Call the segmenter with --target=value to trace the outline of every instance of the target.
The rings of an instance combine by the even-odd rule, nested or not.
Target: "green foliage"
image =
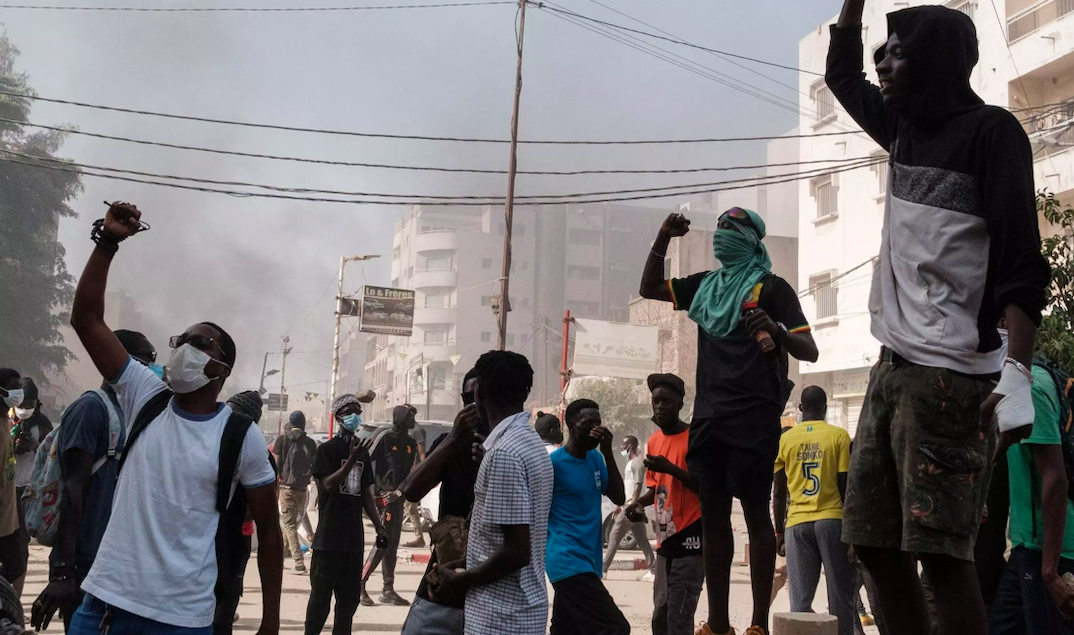
[[[652,414],[648,391],[643,382],[625,379],[594,379],[574,380],[572,400],[584,398],[594,400],[600,407],[602,419],[605,426],[617,433],[630,433],[639,429],[652,418]]]
[[[61,373],[72,354],[63,346],[60,329],[69,319],[68,312],[74,288],[74,278],[66,271],[63,246],[56,241],[59,218],[76,215],[68,204],[82,189],[80,173],[49,170],[0,160],[0,315],[0,366],[12,367],[33,378],[41,385],[48,385],[46,373]],[[53,131],[33,131],[20,125],[0,122],[0,149],[51,159],[64,141],[65,133]],[[33,94],[26,75],[13,69],[19,52],[4,35],[0,35],[0,88],[7,91]],[[28,122],[32,100],[0,95],[0,118]]]
[[[1069,372],[1074,372],[1074,293],[1074,209],[1068,206],[1064,208],[1054,194],[1043,191],[1037,195],[1037,210],[1050,223],[1059,228],[1059,233],[1042,239],[1042,251],[1052,269],[1052,280],[1046,291],[1048,309],[1037,335],[1036,352],[1056,362]]]

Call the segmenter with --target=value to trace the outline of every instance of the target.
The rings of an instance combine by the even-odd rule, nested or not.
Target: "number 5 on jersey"
[[[812,496],[817,495],[820,491],[820,479],[814,472],[820,467],[820,462],[802,462],[802,472],[803,478],[807,481],[807,485],[802,493],[806,496]]]

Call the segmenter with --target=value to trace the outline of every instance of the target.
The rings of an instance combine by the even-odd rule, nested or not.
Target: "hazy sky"
[[[103,13],[0,9],[0,22],[22,54],[18,64],[41,96],[211,117],[337,129],[445,136],[508,137],[515,69],[513,5],[488,7],[318,13]],[[154,229],[124,244],[114,264],[110,287],[130,293],[142,310],[175,334],[197,320],[217,321],[236,337],[240,360],[228,391],[255,387],[265,351],[278,351],[282,334],[289,331],[295,353],[288,361],[289,390],[318,390],[330,372],[334,289],[324,293],[344,254],[383,254],[382,260],[349,269],[346,288],[388,283],[392,227],[404,208],[234,198],[85,177],[85,191],[73,205],[81,217],[62,221],[60,232],[71,271],[78,276],[90,249],[89,224],[104,213],[103,199],[136,202]],[[524,138],[643,138],[781,134],[797,124],[797,116],[529,7],[520,134]],[[72,124],[85,131],[226,149],[345,160],[505,169],[507,146],[376,140],[268,131],[129,115],[38,102],[30,118],[37,124]],[[338,168],[153,148],[71,135],[60,154],[83,163],[179,175],[303,187],[422,194],[503,195],[506,177]],[[798,40],[839,10],[840,1],[606,0],[607,4],[695,43],[795,66]],[[522,147],[519,169],[678,167],[743,164],[763,160],[763,143],[658,147]],[[678,177],[519,177],[519,195],[638,187],[721,180],[724,173]],[[798,94],[705,53],[658,42],[662,47],[793,100]],[[330,6],[396,4],[379,0],[276,0],[264,3],[222,1],[181,6]],[[582,14],[639,27],[588,0],[559,0],[559,4]],[[785,83],[797,83],[795,72],[753,67]],[[112,0],[85,0],[83,4],[117,6]],[[673,201],[651,201],[653,207],[670,206]]]

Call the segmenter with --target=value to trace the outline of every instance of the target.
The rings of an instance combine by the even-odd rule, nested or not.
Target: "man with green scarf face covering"
[[[676,310],[687,310],[690,318],[698,324],[698,354],[695,401],[687,458],[688,468],[698,488],[703,524],[703,555],[705,563],[709,610],[708,621],[697,631],[702,635],[735,633],[728,618],[728,596],[734,543],[730,520],[733,497],[740,500],[749,531],[754,604],[752,624],[743,635],[767,635],[771,590],[775,564],[775,537],[768,509],[780,432],[780,418],[789,397],[788,355],[814,363],[819,355],[794,288],[770,271],[772,264],[764,245],[765,223],[755,212],[735,207],[722,214],[713,237],[713,252],[721,268],[665,281],[664,262],[671,239],[687,234],[690,222],[680,214],[671,214],[661,227],[645,265],[639,294],[646,298],[671,302]]]

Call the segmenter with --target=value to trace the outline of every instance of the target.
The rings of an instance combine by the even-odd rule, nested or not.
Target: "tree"
[[[626,379],[585,378],[573,381],[573,392],[572,399],[591,399],[599,405],[604,425],[617,433],[626,433],[638,431],[651,419],[652,413],[647,391],[643,382]]]
[[[26,163],[57,166],[53,163],[16,156],[12,152],[55,161],[54,154],[62,144],[66,133],[57,131],[35,131],[9,121],[28,122],[32,99],[0,95],[0,117],[8,121],[0,121],[0,365],[14,368],[43,385],[49,385],[48,373],[61,374],[72,355],[64,346],[60,328],[69,321],[68,313],[74,288],[74,279],[66,270],[63,247],[57,241],[58,218],[76,216],[68,203],[82,191],[81,174],[73,167],[61,166],[65,171],[35,167]],[[0,90],[32,95],[27,75],[14,70],[19,51],[0,33]]]
[[[1049,223],[1059,228],[1059,232],[1042,240],[1042,252],[1046,258],[1052,271],[1051,281],[1046,290],[1047,310],[1037,334],[1036,346],[1038,354],[1051,359],[1069,372],[1074,372],[1074,301],[1074,223],[1074,209],[1068,206],[1064,208],[1054,194],[1042,190],[1037,197],[1037,209]]]

